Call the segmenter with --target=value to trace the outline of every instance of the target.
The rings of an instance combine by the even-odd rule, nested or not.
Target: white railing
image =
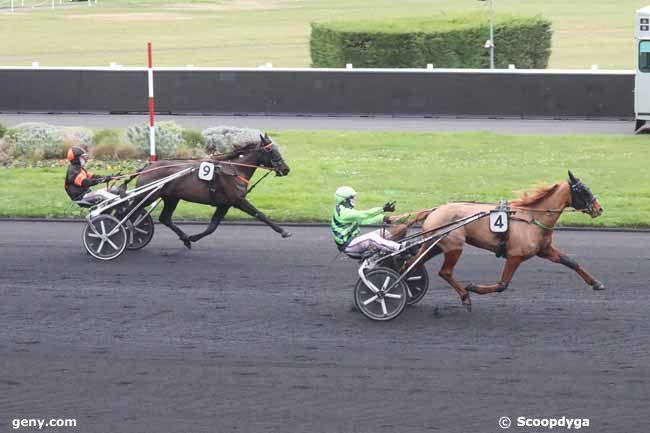
[[[53,9],[65,7],[69,7],[90,6],[97,5],[97,0],[76,1],[68,0],[2,0],[0,3],[0,13],[5,12],[24,12],[41,10],[46,9]]]
[[[280,68],[263,65],[259,67],[200,67],[188,65],[184,67],[154,67],[154,71],[178,71],[199,72],[203,71],[222,72],[252,71],[269,72],[328,72],[361,73],[426,73],[439,74],[444,73],[467,74],[549,74],[553,75],[570,74],[601,75],[625,75],[634,74],[636,70],[612,70],[592,68],[588,69],[518,69],[514,68],[502,69],[491,69],[435,68],[431,67],[419,68]],[[147,67],[132,67],[124,66],[113,61],[107,66],[96,66],[76,67],[42,66],[37,62],[33,62],[33,66],[0,66],[0,70],[27,70],[36,68],[40,70],[65,70],[94,71],[131,72],[136,71],[147,72]]]

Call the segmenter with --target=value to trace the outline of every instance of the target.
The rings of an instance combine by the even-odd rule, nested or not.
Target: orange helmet
[[[67,160],[71,162],[74,161],[78,161],[80,157],[87,155],[87,152],[82,147],[76,146],[72,146],[68,151],[67,156]]]

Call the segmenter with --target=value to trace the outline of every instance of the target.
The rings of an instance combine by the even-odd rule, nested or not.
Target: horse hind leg
[[[212,233],[216,230],[220,223],[223,219],[228,211],[230,207],[228,206],[219,206],[216,210],[212,217],[211,221],[205,231],[188,237],[191,242],[196,242],[206,236]]]
[[[177,234],[187,248],[191,250],[191,243],[186,233],[184,232],[177,226],[172,222],[172,215],[180,200],[176,198],[163,198],[164,207],[159,217],[159,221],[163,224],[168,227]]]
[[[481,295],[490,293],[501,292],[507,289],[515,272],[519,266],[524,260],[522,257],[514,256],[509,256],[506,261],[504,268],[502,272],[501,279],[498,283],[491,285],[479,285],[471,283],[464,289]]]
[[[467,311],[471,312],[471,299],[468,292],[453,276],[453,270],[459,259],[462,253],[462,249],[455,249],[455,250],[444,251],[444,262],[439,272],[439,276],[449,283],[456,291],[460,297],[462,304],[466,307]]]

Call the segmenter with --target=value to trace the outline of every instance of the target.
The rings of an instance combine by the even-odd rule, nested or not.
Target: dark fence
[[[176,114],[244,114],[440,116],[510,117],[523,118],[633,118],[634,102],[634,74],[630,72],[573,72],[509,70],[496,71],[464,70],[445,71],[427,70],[340,70],[306,69],[286,70],[162,69],[154,72],[156,112]],[[87,112],[134,113],[147,111],[147,77],[145,69],[0,69],[0,112]]]

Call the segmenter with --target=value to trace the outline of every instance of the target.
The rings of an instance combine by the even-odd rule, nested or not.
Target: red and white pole
[[[152,46],[151,42],[148,42],[148,87],[149,105],[150,135],[150,154],[149,161],[156,161],[155,133],[154,110],[154,94],[153,77],[152,54]]]

